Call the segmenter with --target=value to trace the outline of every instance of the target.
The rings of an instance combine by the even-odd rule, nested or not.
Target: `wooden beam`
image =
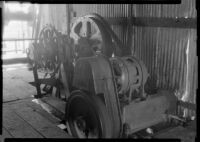
[[[196,29],[197,27],[197,19],[195,18],[168,18],[150,17],[132,17],[132,24],[135,26],[155,27],[161,27],[178,28],[192,28]],[[114,25],[127,25],[129,19],[121,17],[119,18],[105,18],[108,22],[109,24]]]
[[[9,59],[5,59],[1,60],[3,61],[3,64],[10,64],[23,63],[28,63],[28,61],[26,57],[25,58],[21,57],[23,58],[15,58]]]
[[[29,40],[33,41],[34,40],[39,40],[39,37],[38,39],[34,38],[23,38],[19,39],[13,38],[6,38],[8,39],[3,39],[3,42],[14,41],[25,41]]]
[[[32,13],[28,13],[28,14],[21,12],[16,12],[14,13],[10,12],[6,12],[4,13],[4,17],[5,19],[3,20],[21,20],[19,21],[23,20],[28,21],[33,21],[33,17]]]

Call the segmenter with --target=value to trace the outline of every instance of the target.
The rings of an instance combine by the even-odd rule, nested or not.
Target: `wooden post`
[[[35,86],[37,91],[37,95],[34,95],[35,98],[41,98],[42,96],[40,87],[40,83],[38,77],[37,68],[37,64],[35,63],[33,63],[33,75],[34,73]]]

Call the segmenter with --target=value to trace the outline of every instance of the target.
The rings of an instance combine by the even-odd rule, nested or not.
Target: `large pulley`
[[[102,17],[96,14],[93,14],[78,18],[77,18],[72,27],[71,31],[70,36],[74,41],[74,51],[77,58],[82,57],[89,57],[94,55],[98,53],[101,53],[111,58],[112,54],[120,54],[120,50],[119,48],[116,43],[120,43],[118,45],[123,45],[111,29],[109,25]]]
[[[117,137],[119,134],[120,124],[112,124],[116,122],[119,123],[119,118],[116,118],[118,114],[117,110],[115,110],[119,108],[113,108],[109,105],[109,112],[108,107],[102,99],[96,94],[86,94],[80,91],[72,92],[67,102],[66,109],[66,119],[69,125],[72,135],[79,138],[108,138]],[[99,53],[105,56],[110,57],[113,55],[121,56],[121,52],[122,44],[115,34],[111,29],[108,23],[100,16],[96,14],[90,14],[92,15],[87,15],[83,17],[77,18],[73,25],[71,29],[70,37],[73,39],[74,51],[75,59],[80,59],[80,61],[82,57],[90,57],[99,54]],[[111,109],[116,111],[111,113]],[[113,105],[116,106],[117,104]]]
[[[51,73],[55,72],[56,68],[58,65],[60,61],[59,62],[58,49],[58,40],[59,34],[54,27],[50,25],[46,25],[41,31],[39,35],[39,41],[36,41],[34,44],[34,61],[38,64],[38,68],[39,68],[46,72],[47,73]]]
[[[62,34],[56,30],[54,26],[50,25],[46,25],[40,32],[38,38],[40,38],[33,43],[32,44],[32,48],[30,49],[33,54],[33,70],[36,84],[38,84],[36,88],[37,88],[37,92],[38,96],[41,96],[40,89],[40,84],[45,84],[43,91],[47,93],[51,93],[54,86],[56,89],[56,97],[57,95],[60,99],[60,90],[64,88],[66,95],[69,91],[69,84],[71,79],[67,76],[71,76],[71,71],[69,71],[70,62],[69,57],[70,59],[70,49],[67,36]],[[38,72],[43,73],[44,75],[40,82],[39,80],[38,82]]]
[[[68,100],[66,108],[66,116],[72,135],[77,138],[112,138],[112,128],[113,124],[111,121],[105,105],[101,99],[98,96],[90,94],[86,94],[85,92],[81,91],[74,91]]]

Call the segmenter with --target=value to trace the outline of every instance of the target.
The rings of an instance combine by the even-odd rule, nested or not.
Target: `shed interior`
[[[180,4],[42,4],[24,3],[2,2],[3,16],[2,48],[3,92],[2,134],[1,138],[69,138],[74,137],[67,123],[64,122],[66,113],[65,106],[68,101],[66,100],[72,93],[70,87],[74,87],[72,82],[68,80],[60,80],[65,85],[60,88],[57,81],[60,75],[64,78],[70,78],[72,75],[70,69],[73,65],[67,63],[75,59],[71,54],[75,55],[68,50],[68,46],[75,48],[69,42],[71,37],[70,36],[73,30],[73,26],[80,18],[93,13],[100,15],[106,21],[110,28],[120,41],[120,57],[127,56],[132,56],[138,60],[142,61],[148,73],[148,77],[143,87],[147,94],[154,94],[161,90],[165,90],[169,91],[177,98],[178,102],[176,110],[177,116],[173,115],[176,124],[164,130],[158,129],[162,126],[149,126],[142,130],[128,136],[122,136],[132,138],[177,138],[186,141],[194,141],[196,137],[196,100],[198,81],[197,34],[197,21],[196,0],[182,0]],[[56,37],[56,42],[67,40],[65,48],[67,48],[66,55],[62,61],[68,65],[63,76],[60,64],[56,61],[54,72],[59,65],[59,73],[52,80],[50,73],[47,75],[45,71],[36,66],[35,48],[40,45],[33,46],[33,43],[40,43],[40,39],[45,38],[40,36],[43,29],[49,26],[54,30]],[[80,70],[77,62],[74,76],[79,75],[78,80],[79,84],[84,83],[88,85],[86,81],[90,82],[89,69],[90,60],[86,63],[82,62],[86,68],[80,66]],[[139,119],[140,111],[144,109],[139,107],[135,113]],[[101,23],[97,19],[89,17],[93,22]],[[159,101],[152,102],[152,106],[157,104]],[[107,71],[106,66],[101,65],[104,69]],[[91,69],[93,73],[93,66],[91,62]],[[104,70],[99,70],[99,72],[103,74]],[[112,98],[110,103],[115,103]],[[141,117],[147,117],[141,113]],[[95,60],[96,65],[100,62]],[[108,29],[104,24],[103,28]],[[113,90],[108,87],[108,91]],[[104,54],[104,48],[101,52]],[[148,123],[150,121],[143,119]],[[134,67],[136,63],[134,59]],[[116,57],[118,57],[117,50]],[[97,74],[97,81],[99,76]]]

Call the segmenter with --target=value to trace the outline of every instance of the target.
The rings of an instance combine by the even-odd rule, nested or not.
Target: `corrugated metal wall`
[[[133,46],[134,54],[144,61],[150,73],[150,77],[148,83],[150,88],[170,89],[176,92],[183,101],[191,102],[196,103],[197,76],[197,69],[196,42],[197,34],[195,29],[168,28],[142,27],[133,27],[134,35],[133,41]],[[181,17],[190,18],[196,18],[195,0],[182,0],[182,3],[178,5],[136,5],[133,14],[136,17],[154,17],[177,18],[183,18]]]
[[[62,32],[63,33],[67,33],[67,11],[66,7],[67,8],[65,4],[43,4],[39,5],[40,12],[41,20],[39,26],[40,24],[39,31],[47,24],[49,24],[54,25],[57,30]]]
[[[133,35],[132,46],[133,54],[139,58],[145,63],[150,74],[150,77],[148,81],[146,86],[147,90],[160,89],[169,89],[174,91],[178,94],[180,99],[183,96],[187,96],[185,100],[191,102],[195,103],[197,83],[197,71],[196,44],[196,29],[169,28],[133,26]],[[77,17],[85,15],[91,13],[97,13],[104,17],[126,17],[130,16],[139,17],[161,17],[172,18],[181,17],[196,18],[195,0],[182,0],[182,4],[174,5],[144,4],[142,5],[132,4],[133,9],[131,14],[129,9],[131,5],[125,4],[72,4],[71,7],[74,13],[75,12]],[[43,25],[47,23],[50,23],[56,26],[56,28],[65,33],[67,28],[66,5],[50,5],[46,8],[44,4],[43,7],[42,12],[43,17],[40,25]],[[112,24],[112,28],[125,45],[127,44],[127,26],[117,25],[113,26]],[[189,63],[187,66],[187,60]],[[187,49],[189,49],[187,53]]]
[[[189,58],[186,53],[186,49],[188,48],[190,52],[194,51],[196,55],[196,29],[167,28],[155,27],[147,27],[133,26],[133,41],[132,47],[135,56],[139,57],[146,65],[150,74],[150,77],[147,84],[147,88],[154,88],[169,89],[178,92],[180,99],[187,91],[190,97],[185,101],[189,101],[195,103],[197,83],[197,59],[194,54],[193,59]],[[129,4],[102,4],[98,5],[94,4],[88,5],[83,5],[73,4],[73,10],[76,14],[77,17],[85,15],[89,13],[97,13],[104,17],[128,17],[128,15],[139,17],[159,17],[174,18],[179,17],[192,18],[196,18],[195,0],[182,0],[181,4],[174,5],[170,4],[169,5],[153,4],[133,5],[133,10],[131,14],[129,12]],[[127,36],[126,33],[127,27],[122,27],[121,25],[111,27],[121,40],[126,44],[126,40]],[[187,78],[187,67],[192,69],[188,70],[189,76]],[[187,66],[187,56],[190,63]],[[186,79],[189,82],[186,85]],[[190,84],[188,88],[188,84]]]

